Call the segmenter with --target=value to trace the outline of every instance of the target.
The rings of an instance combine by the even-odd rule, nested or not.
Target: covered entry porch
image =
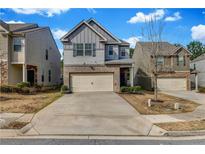
[[[10,71],[10,83],[12,84],[16,84],[20,82],[28,82],[31,84],[29,85],[33,85],[37,84],[37,66],[30,65],[26,64],[12,63]]]

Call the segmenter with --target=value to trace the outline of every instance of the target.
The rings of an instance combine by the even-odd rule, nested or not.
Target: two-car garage
[[[187,79],[185,78],[158,78],[157,81],[157,85],[159,90],[187,90]]]
[[[113,91],[113,73],[73,73],[75,74],[70,74],[70,82],[71,88],[73,92],[83,92],[100,91]]]

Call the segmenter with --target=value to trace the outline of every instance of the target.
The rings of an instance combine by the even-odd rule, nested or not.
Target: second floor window
[[[14,40],[13,45],[14,52],[21,52],[22,51],[22,47],[24,40],[21,38],[14,38],[13,42]]]
[[[185,57],[183,56],[178,56],[177,59],[177,65],[184,65],[185,67]]]
[[[83,52],[84,48],[84,44],[80,43],[81,44],[76,44],[76,50],[75,48],[76,52],[76,56],[83,56],[84,55]]]
[[[164,57],[160,56],[161,57],[157,57],[157,65],[163,65],[164,63]]]
[[[126,48],[124,47],[119,48],[121,49],[120,52],[122,54],[119,54],[123,57],[126,56]]]
[[[96,44],[94,43],[84,43],[86,44],[80,43],[74,43],[73,46],[73,57],[80,56],[91,56],[95,57],[96,55]]]
[[[112,56],[114,53],[113,47],[114,46],[110,45],[109,44],[108,49],[109,56]]]
[[[46,48],[45,55],[45,59],[48,60],[48,50]]]
[[[92,44],[90,43],[86,43],[85,46],[85,56],[91,56],[92,54]]]

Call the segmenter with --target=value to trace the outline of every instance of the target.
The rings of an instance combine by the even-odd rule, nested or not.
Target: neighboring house
[[[191,80],[193,84],[194,83],[196,84],[200,87],[205,87],[205,53],[200,56],[191,61],[191,64],[190,65],[192,70],[194,70],[193,72],[195,75],[195,77],[192,76]]]
[[[158,89],[161,90],[189,90],[190,88],[190,52],[186,49],[182,47],[177,47],[167,42],[162,42],[158,43],[157,65],[158,81],[157,79]],[[137,42],[133,56],[134,64],[134,84],[136,85],[140,85],[146,89],[151,90],[153,89],[154,85],[153,71],[155,67],[154,66],[153,56],[152,49],[153,51],[153,46],[156,46],[156,43],[148,42]]]
[[[1,68],[0,72],[1,84],[9,84],[13,85],[20,82],[30,82],[33,86],[34,84],[45,85],[54,85],[60,83],[60,60],[61,56],[54,40],[51,32],[48,27],[40,27],[36,24],[8,24],[0,20],[0,56]]]
[[[68,86],[71,90],[75,92],[90,91],[120,91],[120,86],[131,85],[133,84],[133,74],[132,61],[129,57],[129,43],[126,42],[119,39],[107,30],[94,19],[89,19],[88,21],[84,20],[77,25],[70,31],[66,35],[61,38],[64,48],[64,84]]]

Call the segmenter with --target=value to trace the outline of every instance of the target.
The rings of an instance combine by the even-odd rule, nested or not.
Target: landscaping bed
[[[27,122],[21,122],[16,121],[12,122],[5,126],[0,129],[20,129],[27,125],[29,123]]]
[[[16,93],[0,93],[0,99],[1,97],[0,106],[1,112],[20,113],[35,113],[37,112],[57,99],[63,95],[58,91],[54,90],[50,90],[52,91],[42,92],[38,92],[32,95],[28,95]]]
[[[151,107],[148,107],[148,99],[154,99],[154,95],[153,92],[150,92],[144,91],[144,94],[139,95],[137,94],[129,94],[123,93],[119,94],[120,96],[126,100],[140,113],[145,115],[154,114],[169,114],[182,113],[191,112],[195,110],[195,109],[200,105],[196,103],[188,100],[186,100],[179,98],[163,94],[158,94],[158,98],[160,101],[161,102],[153,103]],[[180,108],[176,110],[174,108],[174,104],[177,103],[180,105]]]
[[[184,122],[177,122],[161,123],[157,123],[154,125],[156,125],[168,131],[190,131],[201,130],[205,130],[205,119],[203,120],[188,121]]]

